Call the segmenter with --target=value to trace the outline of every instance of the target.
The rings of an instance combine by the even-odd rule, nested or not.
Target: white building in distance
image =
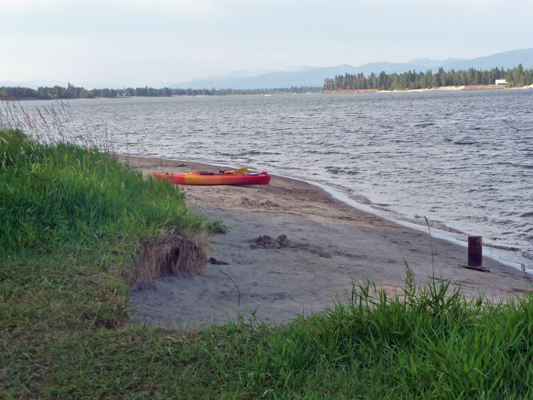
[[[504,79],[499,79],[495,80],[495,85],[507,85],[507,81]]]

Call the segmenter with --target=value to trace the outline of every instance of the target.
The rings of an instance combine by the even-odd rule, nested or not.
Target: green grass
[[[215,221],[208,221],[204,224],[207,230],[210,234],[225,234],[229,233],[229,229],[222,221],[218,220],[213,220]]]
[[[123,271],[130,269],[139,242],[169,231],[183,232],[206,229],[204,219],[185,208],[182,193],[169,183],[145,179],[106,154],[69,145],[39,146],[15,131],[0,133],[0,238],[0,398],[47,398],[230,399],[388,399],[533,399],[533,303],[531,295],[498,305],[481,298],[468,302],[460,292],[452,292],[445,281],[433,280],[424,288],[414,287],[412,273],[408,274],[404,297],[391,299],[371,284],[356,286],[345,303],[339,303],[325,313],[277,327],[255,322],[253,310],[236,323],[193,330],[179,330],[131,325],[128,301],[130,287]]]
[[[95,149],[87,150],[70,144],[42,145],[29,141],[21,131],[8,131],[0,134],[0,160],[1,164],[0,199],[0,246],[11,251],[21,248],[36,248],[44,250],[55,244],[77,236],[81,244],[94,239],[111,238],[120,244],[129,244],[156,235],[162,229],[169,227],[180,230],[200,230],[203,220],[185,208],[184,194],[171,185],[153,179],[143,180],[141,174],[119,163],[116,158]]]

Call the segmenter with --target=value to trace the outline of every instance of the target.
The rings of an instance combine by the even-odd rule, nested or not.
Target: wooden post
[[[468,236],[468,267],[478,267],[476,268],[482,267],[482,236]]]

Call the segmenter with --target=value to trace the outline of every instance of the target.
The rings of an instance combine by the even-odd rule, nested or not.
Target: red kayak
[[[199,171],[177,174],[164,173],[166,174],[154,173],[150,174],[157,179],[166,179],[173,183],[181,185],[265,185],[270,183],[270,176],[267,172],[255,173],[248,173],[244,174],[238,173],[229,173],[219,172],[221,173]]]

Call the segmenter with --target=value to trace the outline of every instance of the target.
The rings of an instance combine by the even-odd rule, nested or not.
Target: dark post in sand
[[[482,267],[482,236],[468,236],[468,267]]]

